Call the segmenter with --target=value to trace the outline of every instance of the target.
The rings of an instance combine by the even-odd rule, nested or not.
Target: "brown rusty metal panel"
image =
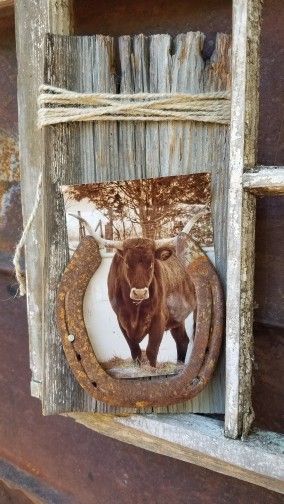
[[[259,323],[284,327],[284,305],[283,298],[284,294],[283,290],[284,282],[283,254],[284,246],[284,196],[274,196],[272,197],[265,197],[257,200],[256,215],[256,253],[255,276],[255,320]]]
[[[0,19],[0,128],[0,240],[1,244],[0,251],[0,269],[3,271],[12,271],[12,259],[15,243],[19,238],[21,231],[21,223],[22,219],[21,215],[19,159],[18,152],[17,109],[17,91],[16,87],[17,77],[16,58],[15,49],[13,12],[7,12],[6,10],[1,12]]]
[[[262,324],[255,324],[254,333],[255,348],[254,363],[253,405],[255,413],[256,419],[255,423],[259,428],[277,432],[284,434],[284,404],[283,381],[282,377],[283,373],[284,347],[284,327],[269,327]]]

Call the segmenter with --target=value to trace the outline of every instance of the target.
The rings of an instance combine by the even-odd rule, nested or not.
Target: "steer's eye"
[[[151,263],[149,267],[149,270],[152,270],[153,268],[153,263]]]

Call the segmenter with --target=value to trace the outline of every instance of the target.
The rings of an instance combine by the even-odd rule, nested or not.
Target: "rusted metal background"
[[[236,504],[244,502],[274,504],[282,502],[282,497],[270,491],[185,463],[139,449],[99,435],[63,417],[42,417],[40,402],[31,398],[29,389],[28,340],[24,299],[14,299],[16,284],[10,272],[13,245],[20,233],[21,222],[19,190],[8,208],[13,221],[6,219],[1,231],[0,315],[1,319],[0,332],[1,345],[0,360],[0,456],[26,470],[39,481],[69,494],[69,504],[154,503],[203,504]],[[257,425],[272,430],[283,430],[283,389],[280,378],[283,371],[284,350],[284,329],[279,315],[282,305],[284,263],[272,259],[283,254],[283,220],[284,198],[265,198],[259,201],[257,212],[256,301],[259,306],[256,311],[257,319],[267,325],[259,325],[255,333],[255,376],[254,403]],[[152,31],[156,32],[167,31],[172,33],[188,29],[204,31],[210,35],[207,41],[205,55],[213,49],[214,31],[230,31],[231,17],[230,2],[226,0],[188,0],[126,1],[109,0],[100,3],[87,0],[77,0],[77,32],[81,34],[100,32],[114,34]],[[284,34],[283,0],[265,0],[264,5],[261,92],[261,111],[259,163],[284,163],[283,139],[280,135],[282,113],[280,103],[283,84],[279,73],[282,66]],[[17,136],[15,83],[16,79],[16,62],[12,14],[4,16],[0,15],[0,42],[1,66],[0,104],[4,93],[7,122],[0,119],[0,128],[11,139]],[[2,178],[0,184],[5,195],[8,181]],[[274,301],[270,306],[264,299]],[[9,79],[3,77],[5,73],[9,75]]]

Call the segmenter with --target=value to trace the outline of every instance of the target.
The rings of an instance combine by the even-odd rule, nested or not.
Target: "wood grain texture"
[[[243,174],[243,188],[257,196],[270,195],[284,195],[284,167],[278,166],[260,166],[248,171]]]
[[[108,436],[114,437],[119,440],[151,451],[191,463],[236,478],[273,490],[284,494],[283,447],[282,437],[275,433],[259,431],[253,434],[245,441],[226,439],[223,435],[224,426],[222,421],[191,415],[138,415],[126,417],[114,417],[110,415],[83,413],[67,414],[87,427]]]
[[[227,278],[231,288],[227,291],[226,364],[226,413],[225,432],[227,436],[234,438],[241,434],[248,432],[253,418],[253,412],[251,402],[252,357],[253,353],[252,336],[253,298],[254,250],[255,200],[251,194],[243,193],[242,183],[243,171],[245,166],[253,167],[256,162],[256,148],[258,117],[259,43],[261,7],[262,0],[234,0],[233,5],[232,80],[231,130],[230,145],[228,210],[228,232],[227,259],[228,263]]]
[[[44,407],[45,414],[82,409],[100,411],[121,411],[89,400],[73,382],[63,355],[59,338],[54,325],[54,299],[59,279],[68,260],[62,203],[58,187],[61,183],[70,184],[109,180],[212,171],[212,208],[214,223],[216,262],[219,273],[224,282],[226,267],[226,238],[224,219],[226,204],[226,168],[228,164],[228,127],[219,125],[181,124],[166,124],[87,124],[60,125],[46,128],[45,141],[46,152],[45,167],[45,298],[45,327],[44,344],[45,364]],[[45,72],[46,83],[61,86],[80,91],[149,91],[154,92],[173,91],[198,92],[230,89],[230,36],[217,34],[215,50],[210,60],[205,63],[201,55],[204,35],[199,32],[179,35],[173,39],[168,35],[121,37],[117,40],[107,36],[77,37],[47,37]],[[159,411],[184,411],[223,412],[223,368],[221,364],[214,380],[203,393],[191,402]]]
[[[15,4],[16,28],[16,38],[18,69],[18,112],[20,147],[21,180],[23,215],[24,224],[31,212],[34,200],[34,193],[38,178],[42,168],[42,158],[43,152],[41,132],[37,128],[37,107],[36,98],[39,86],[43,78],[43,36],[48,31],[63,34],[71,33],[73,28],[72,13],[72,0],[60,0],[55,2],[51,0],[40,0],[34,3],[27,0],[17,0]],[[30,341],[30,365],[32,373],[32,394],[38,397],[41,395],[41,385],[43,377],[42,364],[42,341],[41,337],[42,317],[42,257],[43,239],[40,211],[33,224],[33,231],[29,234],[26,244],[25,253],[26,261],[28,318]]]

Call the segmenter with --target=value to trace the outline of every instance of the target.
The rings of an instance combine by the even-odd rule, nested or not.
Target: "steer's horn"
[[[187,223],[179,234],[182,233],[189,234],[189,233],[197,221],[204,215],[208,214],[210,212],[207,210],[198,213],[192,216],[190,220]],[[163,246],[171,246],[175,245],[177,238],[177,236],[174,237],[155,240],[156,248]]]
[[[184,227],[181,232],[182,233],[184,233],[189,234],[189,233],[197,221],[203,216],[210,213],[209,210],[204,210],[200,212],[192,216],[192,217]]]
[[[92,229],[91,225],[83,218],[82,217],[72,213],[68,213],[68,216],[69,215],[79,220],[79,221],[84,223],[89,234],[94,238],[98,245],[100,249],[107,247],[111,247],[119,249],[123,249],[123,241],[119,240],[109,240],[102,237]]]

